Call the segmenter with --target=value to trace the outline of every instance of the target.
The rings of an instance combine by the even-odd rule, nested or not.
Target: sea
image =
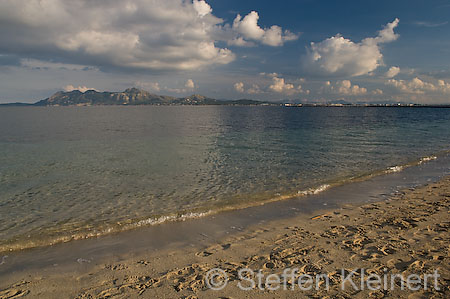
[[[0,253],[52,245],[63,242],[100,236],[145,226],[162,225],[167,222],[178,221],[295,198],[299,199],[342,185],[405,170],[432,161],[437,161],[450,152],[450,109],[440,108],[373,107],[295,107],[261,106],[94,106],[90,107],[0,107]]]

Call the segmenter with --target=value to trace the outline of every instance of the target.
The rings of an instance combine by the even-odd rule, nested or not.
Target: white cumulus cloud
[[[443,80],[438,80],[438,89],[445,93],[450,93],[450,83],[448,83]]]
[[[232,30],[238,34],[231,42],[237,45],[251,45],[249,41],[258,41],[270,46],[280,46],[284,44],[284,42],[289,41],[296,40],[299,36],[287,30],[283,31],[281,27],[274,25],[269,28],[265,29],[261,28],[258,24],[259,16],[256,11],[252,11],[244,17],[238,14],[234,20],[232,26]]]
[[[436,85],[430,82],[424,81],[417,77],[410,80],[402,80],[390,79],[385,83],[388,85],[393,86],[402,92],[407,93],[417,94],[434,93],[438,93],[445,94],[450,93],[450,83],[448,83],[443,80],[438,80]]]
[[[400,68],[395,66],[391,66],[393,67],[390,67],[388,71],[386,72],[385,76],[388,78],[392,78],[399,74],[400,72]]]
[[[161,89],[160,84],[157,82],[147,82],[137,81],[136,83],[135,81],[135,86],[145,89],[149,91],[155,92],[159,92]]]
[[[261,73],[261,75],[270,77],[272,79],[271,83],[265,84],[261,87],[257,84],[251,84],[252,87],[246,88],[244,82],[238,82],[233,85],[235,91],[240,93],[253,94],[259,94],[274,93],[288,95],[288,96],[296,94],[309,94],[311,90],[304,90],[300,84],[296,86],[292,83],[288,83],[284,78],[276,77],[279,75]]]
[[[196,86],[195,85],[194,81],[192,79],[188,79],[185,84],[185,86],[186,88],[191,90],[195,89]]]
[[[279,93],[283,93],[292,91],[294,89],[294,85],[293,84],[285,83],[285,79],[283,78],[273,77],[273,84],[270,85],[269,88],[272,91]]]
[[[343,95],[348,95],[352,96],[363,95],[367,94],[367,89],[358,85],[354,84],[349,80],[341,80],[336,82],[332,85],[330,81],[326,81],[324,84],[325,90],[326,90],[332,93]]]
[[[95,90],[97,89],[87,87],[85,86],[80,86],[76,87],[72,85],[67,85],[63,87],[64,91],[68,91],[66,92],[77,90],[83,93],[89,90]]]
[[[242,82],[238,82],[234,84],[234,89],[238,92],[243,93],[245,92],[244,87],[244,83]]]
[[[254,94],[258,94],[263,93],[263,92],[257,84],[252,84],[251,88],[245,89],[244,84],[243,82],[238,82],[234,84],[234,90],[240,93]]]
[[[376,89],[372,91],[372,94],[375,95],[383,95],[383,90],[379,89]]]
[[[296,87],[291,83],[286,83],[284,78],[280,78],[275,76],[273,77],[272,78],[272,83],[269,87],[269,90],[273,92],[280,93],[288,95],[292,95],[296,93],[304,93],[309,94],[309,90],[304,91],[301,85],[299,85]]]
[[[321,74],[333,74],[345,76],[356,76],[368,74],[376,69],[382,62],[383,55],[381,54],[380,44],[391,42],[397,39],[398,35],[393,31],[400,21],[396,19],[392,22],[387,24],[383,29],[379,31],[377,37],[368,37],[357,43],[338,34],[318,43],[312,43],[306,54],[302,58],[303,67],[307,70]]]
[[[228,24],[214,15],[211,7],[205,0],[131,0],[123,1],[117,0],[103,1],[81,0],[0,0],[0,39],[5,42],[0,42],[0,55],[15,55],[22,59],[35,59],[47,62],[99,67],[101,69],[119,69],[123,71],[148,70],[156,71],[179,70],[194,70],[212,65],[228,64],[236,58],[235,54],[228,48],[218,45],[221,42],[243,46],[249,43],[261,43],[274,46],[280,46],[286,41],[297,37],[275,25],[265,30],[257,25],[258,14],[254,11],[242,19],[239,15],[233,24]]]
[[[358,85],[354,84],[352,84],[350,80],[343,80],[337,82],[335,88],[336,86],[336,91],[341,94],[348,95],[360,95],[365,94],[367,93],[367,89]]]
[[[212,9],[209,4],[202,0],[194,0],[193,3],[194,8],[197,12],[200,17],[203,17],[211,13],[212,13]]]
[[[252,84],[252,85],[247,91],[248,94],[259,94],[264,92],[260,89],[259,85],[255,84]]]
[[[174,93],[183,94],[189,93],[193,91],[198,87],[192,79],[187,79],[182,88],[176,87],[175,88],[171,87],[164,87],[163,89],[166,91]]]

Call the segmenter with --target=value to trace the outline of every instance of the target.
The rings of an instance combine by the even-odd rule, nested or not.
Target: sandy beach
[[[160,251],[126,257],[121,259],[92,266],[86,262],[86,267],[75,272],[59,273],[50,270],[19,273],[2,282],[0,298],[176,298],[449,298],[450,294],[450,216],[450,176],[438,182],[414,189],[405,190],[385,201],[361,205],[345,205],[335,210],[324,210],[319,213],[269,222],[262,226],[250,228],[216,242],[206,248],[193,247]],[[218,277],[211,277],[214,271],[222,271]]]

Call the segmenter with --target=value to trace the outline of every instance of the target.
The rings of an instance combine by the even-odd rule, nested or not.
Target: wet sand
[[[124,256],[96,265],[90,265],[89,260],[78,259],[80,266],[76,271],[31,270],[12,275],[1,283],[0,298],[120,298],[440,298],[450,298],[450,176],[438,182],[414,189],[405,190],[387,200],[373,203],[347,205],[313,214],[304,214],[251,227],[202,248],[195,246],[144,252],[138,255]],[[397,279],[386,287],[380,285],[378,290],[369,289],[366,281],[369,274],[389,277],[396,273],[405,278],[414,273],[421,282],[415,284],[416,290],[401,289],[401,280]],[[205,280],[209,270],[214,268],[222,269],[228,278],[228,284],[221,290],[211,290]],[[268,274],[281,274],[288,269],[296,268],[296,275],[281,281],[265,284]],[[251,287],[251,282],[240,276],[239,269],[249,269],[263,276],[260,284],[256,276],[246,276],[255,282],[255,289],[243,290],[238,286]],[[312,286],[310,290],[299,289],[298,279],[307,275],[314,279],[311,284],[301,284],[305,288]],[[315,280],[316,275],[327,274],[329,285],[327,290],[324,278]],[[424,283],[424,277],[438,272],[439,277],[434,280],[430,275]],[[348,281],[342,284],[349,275],[356,288]],[[361,277],[365,288],[361,289]],[[221,277],[214,282],[222,282]],[[269,290],[278,286],[278,290]]]

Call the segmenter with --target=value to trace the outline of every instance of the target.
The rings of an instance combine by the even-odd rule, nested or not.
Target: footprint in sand
[[[173,288],[178,292],[185,290],[190,290],[196,292],[205,289],[206,287],[204,278],[203,273],[205,273],[208,268],[204,265],[196,264],[180,269],[176,269],[166,274],[162,278],[166,279],[173,284]]]
[[[19,298],[28,295],[29,291],[29,290],[12,289],[8,289],[0,292],[0,299],[10,299]]]
[[[212,255],[213,253],[206,251],[202,251],[197,253],[194,255],[201,257],[206,257]]]
[[[393,254],[397,251],[389,244],[387,245],[385,245],[378,249],[383,255],[387,256],[391,254]]]
[[[226,250],[230,248],[231,247],[231,243],[226,243],[228,244],[220,244],[211,246],[207,248],[204,251],[198,252],[195,254],[196,256],[205,257],[209,256],[222,250]]]
[[[105,269],[115,271],[124,270],[128,268],[126,265],[120,264],[115,265],[109,264],[111,265],[107,265],[106,264]]]

